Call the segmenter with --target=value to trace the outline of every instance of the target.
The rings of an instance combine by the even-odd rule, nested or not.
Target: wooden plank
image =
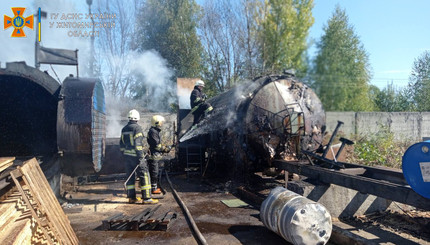
[[[14,171],[12,171],[11,174],[11,176],[23,198],[23,199],[27,205],[27,206],[30,210],[32,214],[33,218],[35,218],[38,223],[40,224],[42,223],[39,218],[35,211],[32,207],[30,202],[27,197],[19,182],[15,176],[14,173]],[[50,244],[52,244],[46,230],[42,228],[42,230],[45,236],[49,243]]]
[[[21,212],[17,210],[16,206],[18,201],[19,201],[20,196],[13,196],[8,199],[1,202],[0,205],[0,230],[4,230],[7,225],[12,221],[16,219],[21,213]]]
[[[2,166],[9,163],[13,162],[15,159],[15,157],[0,157],[0,166]]]
[[[31,219],[27,218],[28,219],[16,220],[9,225],[6,230],[2,230],[2,235],[0,238],[0,244],[29,244],[31,243],[25,241],[31,241]]]
[[[157,210],[161,207],[161,204],[158,205],[154,208],[146,215],[139,221],[143,222],[147,222],[155,212]]]
[[[79,242],[76,235],[71,227],[70,223],[52,191],[50,186],[45,177],[38,163],[35,158],[34,158],[24,163],[20,170],[24,176],[24,180],[27,181],[32,194],[33,194],[37,203],[39,203],[40,208],[46,215],[49,221],[49,224],[51,228],[58,237],[61,243],[68,244],[78,244]]]
[[[143,217],[149,213],[151,209],[152,208],[146,208],[146,209],[131,218],[131,221],[140,221],[142,218]]]
[[[47,210],[51,213],[55,213],[55,209],[49,204],[49,199],[43,196],[44,189],[39,186],[41,184],[42,180],[37,177],[35,182],[34,179],[35,177],[30,175],[31,172],[30,168],[30,164],[31,160],[24,164],[21,168],[19,168],[20,172],[24,175],[24,180],[29,188],[31,193],[32,193],[35,201],[38,208],[42,213],[42,215],[46,215]],[[58,214],[54,214],[54,217],[48,217],[48,225],[53,232],[54,236],[58,240],[62,241],[68,237],[66,235],[65,237],[57,227],[61,224],[59,220]],[[39,217],[39,225],[41,221]]]
[[[45,193],[45,197],[49,200],[52,207],[56,214],[60,216],[57,217],[60,221],[60,224],[63,228],[67,236],[70,241],[75,241],[70,244],[78,244],[79,242],[70,224],[70,222],[64,212],[54,194],[49,184],[38,163],[35,159],[31,159],[34,160],[28,166],[33,170],[32,172],[37,178],[43,180],[38,184],[41,184],[42,188],[47,191],[41,193]],[[67,240],[63,242],[68,242]]]
[[[25,162],[19,170],[21,171],[28,186],[40,210],[45,213],[49,223],[49,225],[54,232],[61,243],[68,244],[80,244],[72,228],[68,219],[53,193],[51,188],[38,163],[35,158]]]
[[[115,214],[111,216],[104,220],[106,221],[110,221],[115,219],[123,215],[123,213],[119,213]]]
[[[13,162],[9,162],[9,163],[2,164],[0,167],[0,172],[4,171],[4,170],[13,165]]]
[[[158,225],[157,228],[157,229],[165,231],[167,231],[176,220],[177,218],[177,213],[170,211],[168,212],[167,212],[165,216]]]

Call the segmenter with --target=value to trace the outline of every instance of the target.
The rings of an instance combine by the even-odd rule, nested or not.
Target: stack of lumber
[[[0,172],[4,171],[4,170],[13,165],[13,161],[15,160],[15,157],[0,157]]]
[[[57,200],[36,159],[33,158],[14,170],[10,171],[12,189],[0,197],[0,244],[80,244],[72,228],[68,219]]]

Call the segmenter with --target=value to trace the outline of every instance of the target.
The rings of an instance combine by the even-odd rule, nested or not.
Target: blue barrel
[[[402,166],[403,174],[406,180],[413,190],[422,196],[430,199],[430,141],[423,142],[417,143],[409,147],[403,156],[402,161]]]

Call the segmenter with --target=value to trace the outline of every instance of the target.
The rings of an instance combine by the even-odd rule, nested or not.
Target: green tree
[[[425,51],[422,55],[415,60],[413,66],[408,87],[413,99],[414,107],[419,111],[430,111],[430,51]]]
[[[258,10],[261,6],[261,2],[257,0],[232,1],[226,0],[206,0],[203,5],[203,14],[200,23],[200,35],[205,53],[205,79],[211,81],[212,88],[214,93],[222,92],[230,88],[245,78],[252,78],[257,75],[257,71],[256,67],[258,54],[258,41],[257,37],[258,27],[258,23],[256,19],[259,15]]]
[[[358,37],[354,32],[354,28],[348,22],[348,18],[345,12],[337,5],[333,15],[329,20],[328,23],[323,29],[324,33],[317,45],[317,54],[314,60],[313,81],[313,85],[326,110],[331,111],[368,111],[373,109],[373,103],[369,97],[369,82],[371,77],[368,56]]]
[[[138,30],[135,41],[135,45],[140,51],[154,49],[172,66],[177,77],[198,77],[201,75],[202,55],[202,47],[196,31],[199,17],[200,9],[194,0],[146,0],[140,10]]]
[[[264,18],[262,21],[262,30],[260,34],[261,42],[261,52],[263,63],[263,69],[272,72],[281,72],[286,69],[294,68],[301,72],[305,71],[307,66],[306,61],[306,55],[307,45],[306,40],[310,27],[314,24],[314,19],[312,15],[313,0],[269,0],[265,2],[264,13]]]
[[[393,84],[391,83],[386,86],[383,90],[379,91],[374,99],[376,107],[379,111],[391,112],[396,111],[396,98],[397,96],[395,88]]]

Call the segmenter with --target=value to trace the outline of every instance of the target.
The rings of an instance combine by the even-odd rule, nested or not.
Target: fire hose
[[[178,195],[171,182],[168,175],[167,171],[165,169],[166,178],[168,182],[173,194],[179,205],[182,209],[191,225],[191,228],[193,232],[195,238],[198,243],[202,245],[207,245],[207,241],[206,240],[201,233],[198,228],[188,209],[184,203]]]

